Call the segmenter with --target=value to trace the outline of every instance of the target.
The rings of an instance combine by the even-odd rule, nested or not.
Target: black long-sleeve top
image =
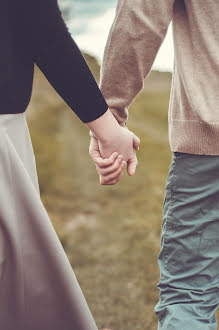
[[[31,97],[33,81],[34,64],[36,64],[56,91],[83,122],[85,123],[96,119],[105,113],[108,108],[107,104],[84,58],[72,37],[64,20],[60,9],[57,0],[0,0],[0,114],[9,113],[20,113],[25,111],[29,103]]]

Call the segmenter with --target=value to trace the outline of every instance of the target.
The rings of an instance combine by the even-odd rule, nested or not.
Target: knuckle
[[[103,167],[102,172],[105,176],[109,174],[110,174],[110,170],[108,168],[104,168]]]
[[[122,167],[121,169],[120,167],[115,174],[117,177],[120,176],[123,171]]]
[[[106,169],[102,168],[101,170],[101,174],[104,176],[107,176],[108,175],[108,171]]]
[[[114,170],[116,170],[120,167],[120,163],[118,162],[116,162],[113,167]]]
[[[108,166],[108,164],[107,160],[103,160],[101,164],[103,168],[107,166]]]
[[[103,163],[100,161],[99,160],[97,164],[99,168],[99,169],[103,169],[104,167]]]
[[[112,175],[110,175],[110,180],[109,178],[110,182],[112,179],[112,181],[115,180],[115,176],[116,174]]]
[[[105,182],[110,182],[111,180],[111,178],[105,178]]]
[[[121,162],[117,161],[118,162],[115,162],[112,168],[112,169],[114,172],[118,170],[118,168],[119,170],[121,166]]]

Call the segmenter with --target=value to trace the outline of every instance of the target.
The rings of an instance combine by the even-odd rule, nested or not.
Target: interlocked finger
[[[123,175],[123,171],[117,178],[113,178],[113,179],[106,182],[104,177],[100,175],[100,184],[103,185],[114,185],[119,182]]]
[[[107,176],[111,174],[116,172],[119,168],[122,168],[122,158],[123,160],[122,156],[119,156],[115,161],[114,163],[109,166],[103,168],[103,167],[100,168],[97,164],[98,172],[103,176]]]
[[[114,164],[116,158],[117,160],[118,156],[118,153],[114,153],[108,158],[104,158],[106,159],[99,157],[97,157],[99,158],[94,160],[97,167],[98,165],[98,168],[103,168],[111,166]]]
[[[110,175],[104,176],[100,174],[100,183],[103,184],[113,184],[117,183],[118,179],[122,174],[123,168],[121,165],[115,172],[108,174]]]

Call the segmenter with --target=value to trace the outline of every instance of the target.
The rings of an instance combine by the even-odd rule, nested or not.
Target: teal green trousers
[[[217,330],[217,323],[215,312],[219,304],[219,155],[200,155],[177,152],[173,152],[167,180],[163,205],[163,216],[160,252],[158,256],[158,262],[160,270],[160,280],[157,286],[159,290],[159,300],[154,309],[158,319],[158,330]]]

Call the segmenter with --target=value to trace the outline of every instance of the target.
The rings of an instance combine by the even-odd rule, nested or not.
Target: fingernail
[[[122,160],[122,156],[119,156],[119,162],[123,161]]]
[[[124,168],[126,164],[124,162],[122,165],[122,168]]]
[[[114,159],[117,158],[118,154],[116,152],[113,156]]]

